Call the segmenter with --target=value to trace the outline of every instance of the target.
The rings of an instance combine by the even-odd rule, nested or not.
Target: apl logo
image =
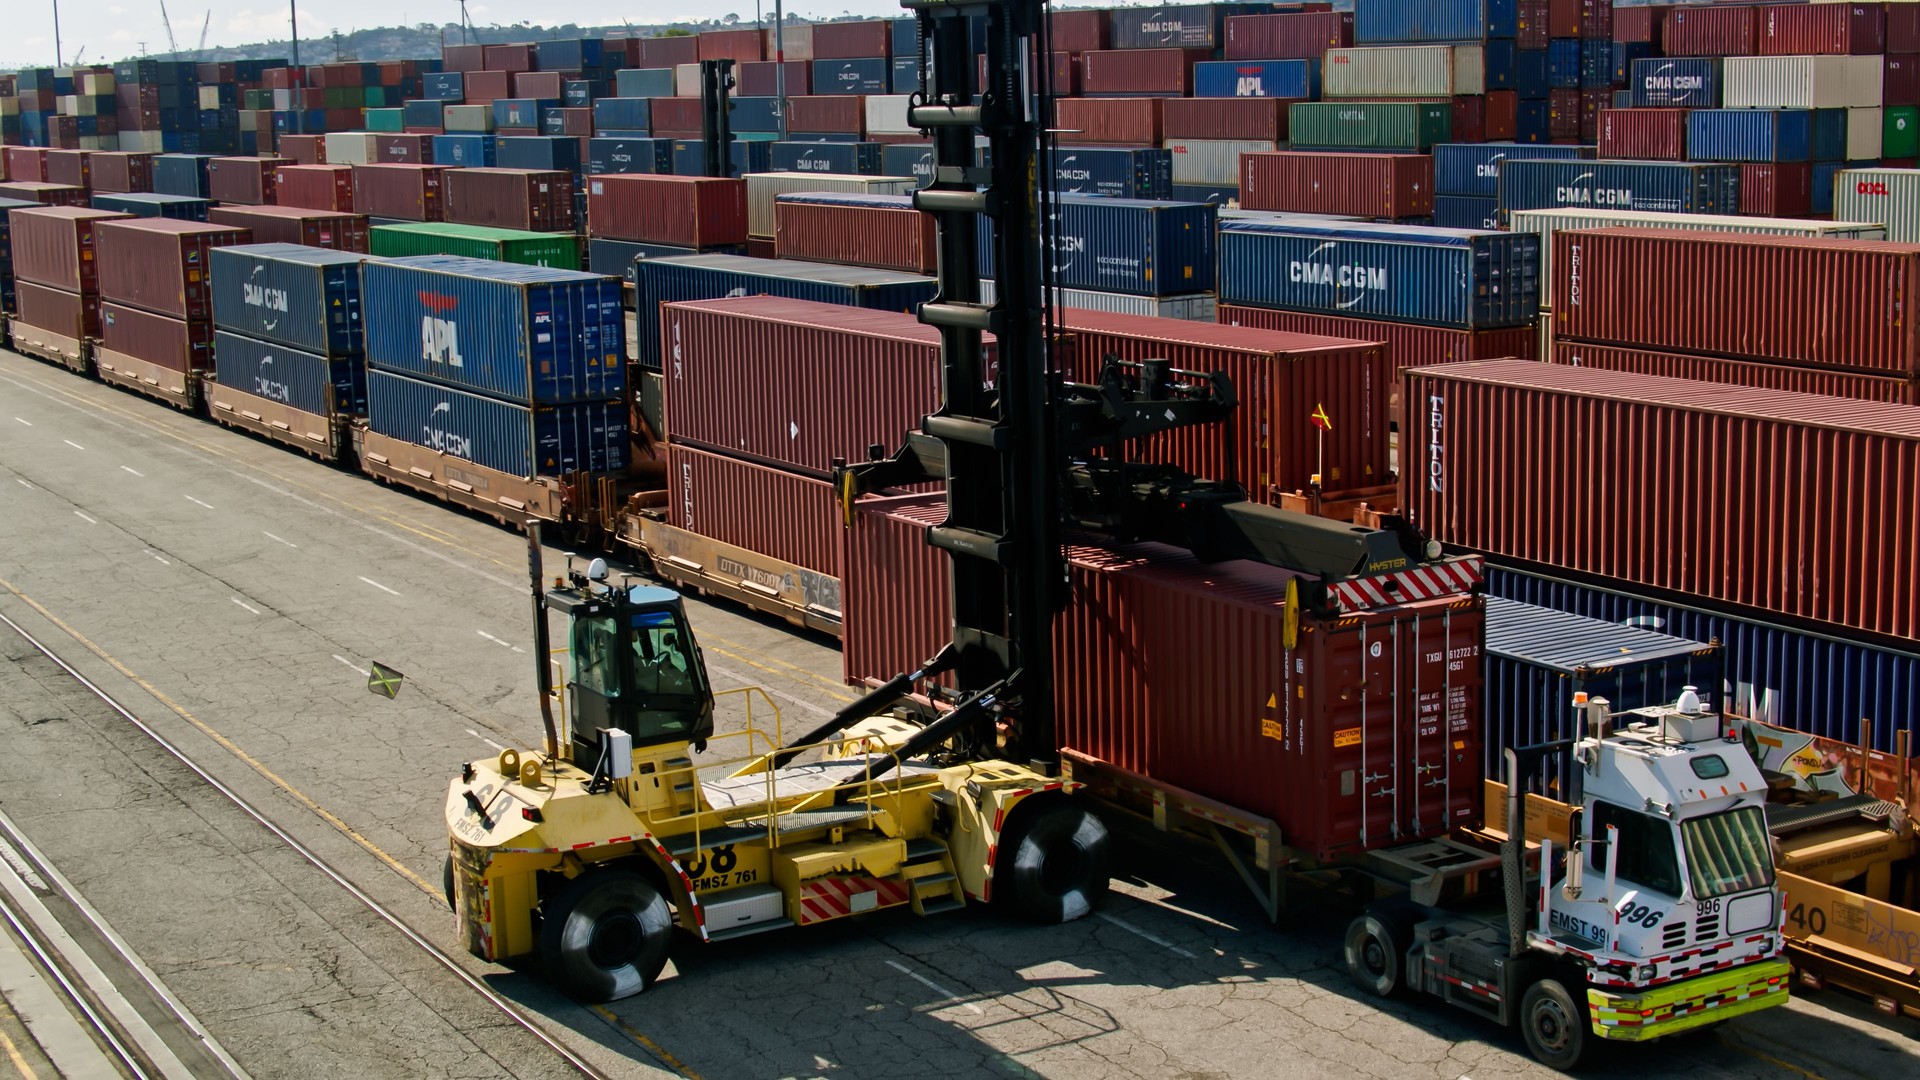
[[[273,373],[269,370],[275,359],[269,354],[261,359],[260,370],[256,376],[256,393],[263,398],[283,403],[290,403],[290,387],[285,383],[276,380],[271,377]]]
[[[451,417],[451,402],[443,402],[431,408],[429,420],[424,427],[424,443],[428,448],[471,460],[471,439],[449,431],[435,424],[445,424]]]
[[[421,331],[421,359],[429,364],[443,364],[449,367],[464,367],[464,361],[459,349],[456,323],[450,318],[439,317],[451,312],[457,307],[457,300],[440,294],[420,293],[419,297],[433,314],[423,316]]]
[[[1236,67],[1236,96],[1245,97],[1266,97],[1263,82],[1265,68],[1261,66]]]

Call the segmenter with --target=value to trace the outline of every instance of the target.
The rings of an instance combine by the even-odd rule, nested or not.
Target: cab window
[[[1626,809],[1607,802],[1598,802],[1595,807],[1592,830],[1593,843],[1588,846],[1590,872],[1605,873],[1607,829],[1611,825],[1619,831],[1616,873],[1619,879],[1668,896],[1679,897],[1682,889],[1674,831],[1664,819]]]
[[[591,617],[576,619],[573,628],[573,654],[575,661],[575,681],[582,687],[609,698],[618,697],[622,689],[618,652],[619,644],[619,625],[615,616]]]

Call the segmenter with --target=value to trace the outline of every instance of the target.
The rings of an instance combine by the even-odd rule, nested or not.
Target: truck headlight
[[[1651,982],[1657,975],[1657,968],[1652,964],[1638,965],[1634,970],[1635,980],[1641,983]]]

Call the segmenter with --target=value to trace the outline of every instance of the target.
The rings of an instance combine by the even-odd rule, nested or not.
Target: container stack
[[[702,252],[744,254],[750,229],[746,181],[736,179],[634,174],[608,174],[594,177],[587,183],[589,269],[633,280],[634,262],[648,258],[683,256]]]
[[[441,254],[524,265],[579,270],[579,241],[572,233],[545,233],[442,222],[422,222],[374,226],[370,231],[370,253],[380,257],[398,257]]]
[[[1062,194],[1058,201],[1053,269],[1062,305],[1158,316],[1170,305],[1184,311],[1197,301],[1211,302],[1216,285],[1216,205]],[[994,278],[993,254],[988,221],[981,220],[980,273],[984,283]]]
[[[99,222],[95,234],[101,299],[99,347],[95,349],[96,365],[102,378],[191,410],[200,401],[200,379],[211,367],[213,332],[211,284],[208,273],[213,249],[247,243],[251,235],[245,229],[160,218],[134,218]]]
[[[127,215],[80,207],[44,207],[28,204],[5,211],[9,229],[9,247],[14,295],[10,308],[15,341],[31,346],[42,355],[53,354],[72,366],[85,366],[81,342],[100,336],[100,296],[97,230],[100,223],[124,219]]]
[[[365,255],[369,250],[370,241],[367,220],[363,215],[276,205],[272,206],[217,206],[208,211],[207,219],[212,223],[249,229],[258,244],[291,244]]]

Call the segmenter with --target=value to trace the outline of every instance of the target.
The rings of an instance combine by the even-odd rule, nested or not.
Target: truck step
[[[710,848],[766,837],[767,831],[764,825],[752,826],[727,826],[703,830],[699,833],[697,841],[694,833],[688,832],[664,839],[662,844],[675,858],[689,855],[702,848]]]
[[[937,840],[925,839],[913,839],[907,843],[905,863],[910,864],[935,860],[943,858],[948,852],[946,845]]]
[[[796,925],[792,919],[783,917],[717,930],[708,930],[708,939],[710,943],[725,941],[774,930],[789,928]]]
[[[964,901],[950,896],[929,898],[922,901],[919,913],[923,916],[935,915],[963,909],[966,905]]]
[[[919,890],[926,886],[945,886],[957,880],[956,875],[950,871],[918,877],[911,877],[907,879],[910,884],[914,889]]]

